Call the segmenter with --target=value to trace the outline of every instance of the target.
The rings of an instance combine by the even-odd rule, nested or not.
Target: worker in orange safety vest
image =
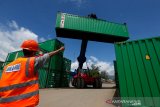
[[[24,57],[21,57],[10,63],[4,67],[0,81],[0,107],[34,107],[38,105],[39,101],[39,94],[38,75],[38,69],[42,67],[48,60],[50,57],[64,50],[64,46],[59,49],[49,53],[47,53],[41,56],[37,57],[35,57],[37,51],[38,52],[39,51],[39,47],[37,42],[34,40],[27,40],[22,43],[21,48],[23,49]]]

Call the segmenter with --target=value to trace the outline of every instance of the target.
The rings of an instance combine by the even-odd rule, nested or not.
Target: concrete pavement
[[[106,103],[106,100],[110,99],[114,96],[115,92],[115,88],[112,87],[116,85],[114,84],[103,84],[103,88],[101,89],[94,89],[90,87],[85,89],[75,89],[74,87],[68,88],[56,88],[44,89],[40,89],[40,103],[38,107],[116,107],[111,104]]]

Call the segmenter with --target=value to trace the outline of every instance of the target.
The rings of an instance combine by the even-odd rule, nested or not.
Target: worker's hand
[[[63,46],[58,50],[62,51],[65,50],[65,47]]]

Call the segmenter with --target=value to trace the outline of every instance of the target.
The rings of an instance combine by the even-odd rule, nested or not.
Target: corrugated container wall
[[[21,50],[19,51],[8,53],[8,55],[5,61],[6,62],[11,62],[20,57],[24,56],[22,51]]]
[[[64,13],[60,13],[60,11],[57,15],[56,24],[56,32],[57,36],[62,37],[72,38],[76,39],[80,39],[84,38],[89,40],[105,42],[109,42],[110,43],[127,40],[129,37],[128,29],[127,28],[126,24],[121,24],[110,22],[103,20],[99,19],[95,19],[87,17],[82,17],[75,15]]]
[[[157,106],[155,107],[160,107],[160,37],[155,38],[134,41],[133,41],[121,43],[116,43],[115,45],[116,59],[117,64],[116,65],[118,76],[119,81],[120,93],[122,99],[140,99],[142,105],[144,106],[148,106],[152,107]]]
[[[63,58],[63,69],[61,77],[61,87],[69,87],[70,78],[70,74],[69,73],[71,69],[71,60],[67,59],[68,58]]]
[[[42,68],[44,69],[40,69],[39,73],[40,79],[40,84],[42,85],[39,85],[43,88],[47,87],[46,88],[60,87],[60,77],[62,69],[63,57],[63,52],[62,52],[58,54],[49,59],[49,62]],[[51,51],[59,49],[60,47],[64,45],[63,43],[57,40],[48,40],[48,41],[40,43],[39,44],[40,48],[44,53],[44,51],[47,52],[51,52]],[[47,72],[44,72],[44,70],[47,70]]]

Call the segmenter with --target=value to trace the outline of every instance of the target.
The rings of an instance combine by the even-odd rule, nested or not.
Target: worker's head
[[[34,56],[39,49],[38,43],[34,40],[26,40],[22,43],[21,47],[23,50],[24,56],[29,57]]]

